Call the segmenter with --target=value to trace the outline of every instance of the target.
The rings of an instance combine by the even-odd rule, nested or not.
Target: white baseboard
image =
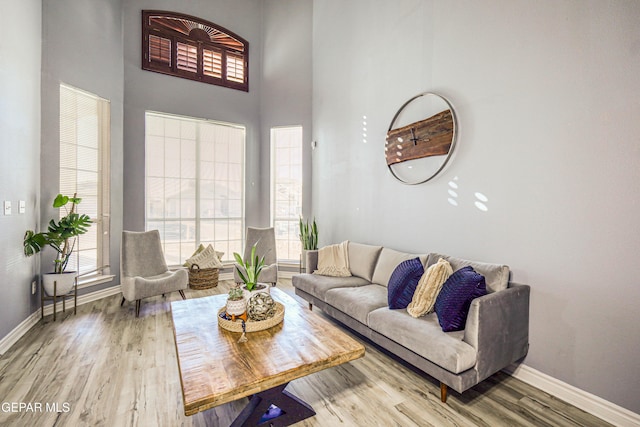
[[[512,365],[504,369],[505,372],[522,381],[554,396],[603,420],[620,427],[636,427],[640,426],[640,415],[566,383],[525,365]]]
[[[0,341],[0,355],[2,355],[35,325],[37,324],[41,316],[39,308],[37,311],[33,313],[29,316],[15,328],[4,337]]]
[[[34,326],[38,323],[41,317],[41,311],[40,308],[22,322],[8,334],[0,340],[0,355],[2,355],[14,344]],[[78,306],[107,297],[121,292],[119,285],[89,293],[79,296],[77,302]],[[44,316],[53,314],[53,304],[49,304],[44,306]],[[66,310],[73,309],[73,302],[69,298],[66,302]],[[56,306],[56,313],[62,312],[62,302],[58,302]]]
[[[290,279],[296,274],[300,274],[296,271],[295,271],[278,270],[278,276],[279,278]],[[226,273],[220,273],[219,276],[219,280],[233,280],[234,276],[233,272],[228,272]]]

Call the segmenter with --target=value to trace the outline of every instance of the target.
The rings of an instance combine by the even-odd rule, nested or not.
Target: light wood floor
[[[54,323],[50,315],[34,327],[0,358],[0,426],[228,426],[246,403],[246,399],[217,407],[190,417],[184,416],[171,322],[169,302],[180,298],[177,293],[143,300],[139,319],[135,317],[135,304],[127,303],[121,308],[119,294],[78,307],[77,315],[65,313]],[[356,335],[366,346],[366,356],[361,359],[293,381],[287,389],[312,405],[317,415],[297,425],[306,426],[607,426],[604,422],[501,372],[461,395],[451,390],[447,405],[439,401],[439,382],[395,359]],[[222,281],[216,289],[202,291],[187,290],[187,299],[226,292],[230,284]],[[290,280],[277,285],[292,294]],[[20,403],[31,404],[17,413]]]

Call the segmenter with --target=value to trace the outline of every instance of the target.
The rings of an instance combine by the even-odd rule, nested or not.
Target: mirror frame
[[[453,128],[451,145],[445,158],[437,170],[425,179],[417,182],[410,182],[403,179],[395,173],[391,165],[387,164],[389,170],[396,179],[401,182],[408,185],[418,185],[429,181],[435,177],[445,168],[453,154],[456,144],[458,123],[456,113],[448,99],[434,92],[423,92],[411,98],[402,105],[393,117],[388,129],[387,134],[394,129],[394,124],[404,109],[412,102],[421,97],[430,95],[435,96],[444,101],[451,113],[453,124]]]

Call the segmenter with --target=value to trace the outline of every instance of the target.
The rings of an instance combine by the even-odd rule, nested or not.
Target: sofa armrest
[[[480,380],[484,379],[521,358],[525,356],[528,350],[530,286],[511,283],[507,289],[485,295],[472,301],[465,328],[465,332],[463,340],[475,348],[477,352],[477,360],[476,369]]]
[[[310,274],[317,270],[318,260],[318,250],[307,250],[306,255],[306,270],[305,272]]]

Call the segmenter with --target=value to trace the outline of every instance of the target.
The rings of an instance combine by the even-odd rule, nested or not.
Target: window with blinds
[[[172,12],[143,10],[143,31],[142,68],[147,70],[245,91],[248,91],[248,42],[242,38],[226,29],[210,22],[191,16]]]
[[[110,105],[109,101],[92,94],[61,83],[60,88],[60,193],[69,196],[75,194],[83,200],[77,207],[77,212],[89,215],[94,223],[87,233],[78,237],[73,254],[70,259],[68,269],[78,271],[82,281],[89,281],[109,272],[100,268],[109,265],[110,197],[110,170],[109,166],[110,148]],[[65,209],[61,208],[60,217],[67,215]]]
[[[301,126],[271,128],[271,181],[272,187],[271,196],[272,222],[275,229],[278,261],[300,262],[301,245],[299,237],[299,221],[302,211],[302,140],[303,130]]]
[[[224,252],[223,261],[233,261],[233,252],[241,252],[244,233],[244,160],[245,130],[243,126],[147,111],[145,127],[145,188],[145,230],[159,229],[167,264],[171,266],[181,265],[191,256],[199,244],[212,245],[217,251]]]

